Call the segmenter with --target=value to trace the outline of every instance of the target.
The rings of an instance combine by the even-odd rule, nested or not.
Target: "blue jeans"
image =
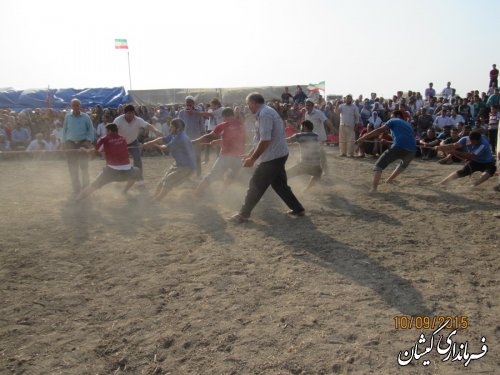
[[[141,152],[142,152],[140,148],[139,147],[139,142],[140,141],[136,140],[129,144],[128,143],[129,151],[129,152],[133,160],[133,166],[139,168],[140,172],[140,179],[138,180],[142,181],[143,179],[142,165]]]

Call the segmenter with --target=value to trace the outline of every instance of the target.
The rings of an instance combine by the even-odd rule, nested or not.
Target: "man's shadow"
[[[385,303],[404,314],[411,315],[430,315],[431,311],[425,304],[422,295],[411,283],[380,264],[361,251],[337,240],[317,229],[309,217],[276,219],[284,215],[274,209],[267,209],[263,219],[268,223],[264,225],[253,222],[249,224],[267,236],[276,238],[291,247],[296,251],[302,253],[306,252],[310,254],[310,258],[301,256],[300,259],[316,263],[371,289],[379,295]],[[277,225],[287,227],[287,230],[276,230]]]

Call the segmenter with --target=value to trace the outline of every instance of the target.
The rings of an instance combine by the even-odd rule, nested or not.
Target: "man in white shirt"
[[[448,111],[447,109],[443,109],[441,115],[436,117],[433,124],[435,128],[439,130],[440,131],[442,131],[445,126],[454,126],[453,122],[449,116],[448,115]]]
[[[129,147],[129,151],[133,159],[133,166],[139,168],[141,173],[140,176],[140,180],[136,183],[139,187],[144,185],[142,169],[142,165],[141,152],[137,138],[138,137],[140,128],[145,128],[153,132],[158,136],[162,136],[162,132],[158,131],[154,126],[148,123],[141,118],[135,115],[135,107],[130,104],[125,107],[123,115],[117,117],[114,121],[118,128],[119,134],[125,138]]]
[[[462,115],[458,114],[456,110],[454,109],[452,109],[450,118],[452,122],[454,127],[456,127],[459,122],[461,123],[465,123],[465,121]]]
[[[327,126],[330,132],[333,132],[333,127],[332,123],[328,120],[326,116],[321,110],[314,108],[314,102],[311,98],[307,98],[305,102],[306,113],[305,114],[305,120],[311,121],[313,124],[313,132],[318,135],[318,140],[320,144],[324,144],[327,140],[327,136],[325,126]],[[326,160],[325,150],[322,147],[320,152],[321,162],[321,166],[324,173],[326,174],[328,170]]]
[[[336,112],[340,117],[339,139],[340,155],[342,157],[354,157],[355,128],[355,127],[360,121],[360,114],[358,108],[352,101],[352,95],[348,94],[345,103],[337,106]]]
[[[447,87],[443,89],[441,94],[444,98],[448,99],[452,94],[451,82],[447,82]]]

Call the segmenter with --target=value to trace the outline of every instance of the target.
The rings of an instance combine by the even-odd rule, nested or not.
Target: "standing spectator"
[[[494,93],[490,96],[489,97],[486,102],[486,107],[490,108],[492,106],[500,106],[500,93],[499,88],[495,88],[494,91]]]
[[[352,95],[346,95],[346,102],[337,107],[336,111],[340,116],[339,142],[340,150],[340,156],[343,157],[349,156],[354,158],[355,127],[360,121],[360,115],[357,107],[352,103]]]
[[[496,69],[496,64],[492,64],[492,69],[489,74],[490,79],[489,83],[489,87],[492,87],[493,84],[495,88],[498,87],[498,79],[499,71],[500,70]]]
[[[441,95],[446,99],[448,99],[452,94],[451,82],[447,82],[447,86],[442,90]]]
[[[193,96],[187,96],[185,99],[185,107],[179,111],[178,116],[184,122],[185,126],[185,132],[188,137],[192,140],[196,139],[200,137],[206,133],[205,129],[204,120],[203,116],[198,112],[202,112],[195,106],[195,101]],[[201,156],[203,145],[199,144],[195,144],[194,148],[196,160],[196,172],[198,177],[201,177]]]
[[[294,103],[303,104],[307,98],[307,96],[303,91],[301,87],[302,86],[297,86],[297,89],[295,94],[293,98],[294,102]]]
[[[478,118],[482,117],[485,117],[487,114],[486,106],[485,104],[477,94],[474,96],[473,113],[473,119],[475,122]]]
[[[285,137],[283,122],[278,113],[266,105],[263,96],[257,93],[252,93],[247,98],[247,103],[250,111],[256,115],[257,123],[255,139],[255,145],[247,157],[243,160],[243,167],[252,167],[256,162],[260,162],[255,169],[249,184],[249,188],[243,205],[239,213],[232,216],[230,220],[236,223],[242,223],[248,220],[253,209],[259,201],[270,185],[291,210],[287,213],[294,216],[303,216],[305,212],[304,208],[295,196],[287,183],[287,175],[285,169],[285,164],[288,157],[288,149]]]
[[[82,189],[88,186],[89,182],[88,157],[88,153],[82,153],[78,151],[81,147],[90,148],[94,139],[94,128],[90,117],[85,113],[81,111],[81,101],[75,98],[71,100],[72,110],[66,114],[63,125],[63,137],[64,149],[68,150],[67,157],[68,167],[71,179],[74,195],[79,194]],[[80,180],[81,173],[81,182]]]
[[[22,126],[19,122],[15,124],[14,128],[11,133],[11,146],[14,150],[17,147],[22,147],[23,149],[27,147],[31,140],[31,137],[30,132],[27,127]]]
[[[293,101],[293,95],[289,93],[289,88],[285,86],[284,91],[281,95],[281,99],[282,103],[286,103],[287,104]]]
[[[429,85],[428,89],[427,87],[424,93],[425,97],[426,100],[429,101],[431,97],[435,97],[436,93],[434,88],[433,87],[433,83],[431,82],[430,81]]]
[[[497,106],[491,106],[488,125],[488,135],[489,141],[494,155],[496,153],[497,145],[498,126],[500,118],[500,113]]]
[[[133,166],[140,170],[140,177],[136,184],[142,189],[144,185],[142,170],[142,164],[140,144],[138,139],[140,130],[143,129],[148,129],[159,136],[163,135],[153,126],[140,117],[136,116],[135,107],[130,104],[124,107],[124,114],[117,117],[114,121],[118,128],[118,132],[120,136],[124,137],[128,145],[130,154],[133,160]]]
[[[53,134],[57,139],[59,143],[62,143],[63,135],[63,130],[62,123],[59,119],[55,118],[57,119],[53,120],[53,125],[54,127],[51,133],[50,132],[51,137]]]
[[[368,121],[372,114],[371,105],[370,107],[369,100],[367,99],[365,99],[360,111],[360,116],[363,126],[366,127],[368,123]]]

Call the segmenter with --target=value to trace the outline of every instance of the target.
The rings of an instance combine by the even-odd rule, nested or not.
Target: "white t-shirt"
[[[147,127],[148,123],[141,118],[136,115],[130,123],[125,119],[125,115],[121,115],[114,120],[114,123],[117,125],[119,134],[125,138],[128,144],[132,143],[136,140],[139,134],[139,129]]]

